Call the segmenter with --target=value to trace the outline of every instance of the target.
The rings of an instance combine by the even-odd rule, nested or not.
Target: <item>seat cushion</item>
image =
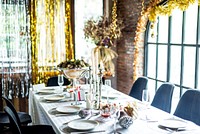
[[[25,125],[32,122],[31,116],[28,114],[24,112],[17,112],[20,120],[21,124],[25,124]]]
[[[32,122],[31,116],[28,114],[24,112],[17,112],[20,119],[21,124],[23,125],[27,125],[27,124]],[[6,127],[9,123],[9,120],[8,115],[4,112],[0,112],[0,126],[5,126],[6,124]]]
[[[21,128],[22,134],[56,134],[52,127],[53,126],[47,125],[35,125],[31,126],[22,126]]]

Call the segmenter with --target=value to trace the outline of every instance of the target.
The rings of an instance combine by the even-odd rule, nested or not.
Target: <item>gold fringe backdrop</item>
[[[71,9],[70,0],[31,0],[30,10],[31,18],[31,32],[32,54],[32,80],[33,84],[46,83],[47,79],[52,76],[56,75],[59,73],[55,68],[59,63],[68,59],[74,59],[74,47],[72,42],[71,23]]]
[[[138,72],[137,74],[138,68],[138,61],[139,47],[140,43],[144,40],[142,34],[143,36],[146,26],[148,20],[149,20],[153,23],[155,23],[158,16],[163,15],[171,15],[172,11],[176,8],[180,8],[179,9],[184,11],[185,10],[189,7],[190,4],[194,4],[195,2],[195,0],[171,0],[165,1],[168,3],[164,5],[159,5],[159,3],[163,0],[151,0],[148,5],[148,6],[145,7],[144,4],[145,0],[142,0],[142,10],[141,15],[138,20],[135,36],[134,41],[134,53],[133,70],[133,80],[134,82],[137,78]],[[198,4],[200,5],[200,0],[198,0]]]

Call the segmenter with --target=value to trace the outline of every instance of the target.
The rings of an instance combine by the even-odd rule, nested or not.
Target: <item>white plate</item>
[[[46,94],[51,94],[55,93],[55,89],[41,89],[37,91],[37,93]]]
[[[115,93],[111,93],[105,94],[107,93],[102,93],[102,97],[105,98],[109,97],[107,98],[112,99],[114,99],[119,97],[119,94]]]
[[[50,101],[58,101],[64,99],[66,97],[63,95],[50,95],[52,96],[48,96],[44,97],[45,100]]]
[[[76,120],[72,121],[68,123],[68,127],[73,128],[71,129],[82,130],[82,131],[85,130],[91,130],[95,128],[95,127],[99,125],[100,124],[96,121],[92,120]]]
[[[59,106],[61,107],[57,107],[56,110],[61,113],[75,113],[79,112],[79,111],[81,108],[77,106]]]
[[[174,118],[170,119],[163,120],[158,124],[161,126],[167,128],[176,129],[181,128],[185,128],[187,126],[187,122],[183,120],[179,119],[175,119]]]

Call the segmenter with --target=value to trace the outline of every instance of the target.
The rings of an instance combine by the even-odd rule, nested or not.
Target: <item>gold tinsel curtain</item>
[[[32,76],[33,84],[44,83],[50,77],[58,74],[58,72],[55,68],[59,63],[67,59],[74,59],[74,47],[72,42],[71,25],[71,7],[70,0],[31,0],[30,12],[31,16],[31,32],[32,54]]]

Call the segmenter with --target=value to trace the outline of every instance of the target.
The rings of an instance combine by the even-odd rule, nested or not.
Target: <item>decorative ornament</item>
[[[136,102],[132,103],[133,104],[129,103],[125,108],[124,106],[124,111],[125,111],[127,115],[135,119],[137,119],[138,114],[138,110],[137,107]]]
[[[120,118],[119,121],[119,125],[122,127],[127,129],[132,123],[133,125],[133,118],[129,116],[124,116]]]
[[[91,114],[91,113],[90,109],[83,109],[79,111],[78,114],[81,118],[85,118]]]

